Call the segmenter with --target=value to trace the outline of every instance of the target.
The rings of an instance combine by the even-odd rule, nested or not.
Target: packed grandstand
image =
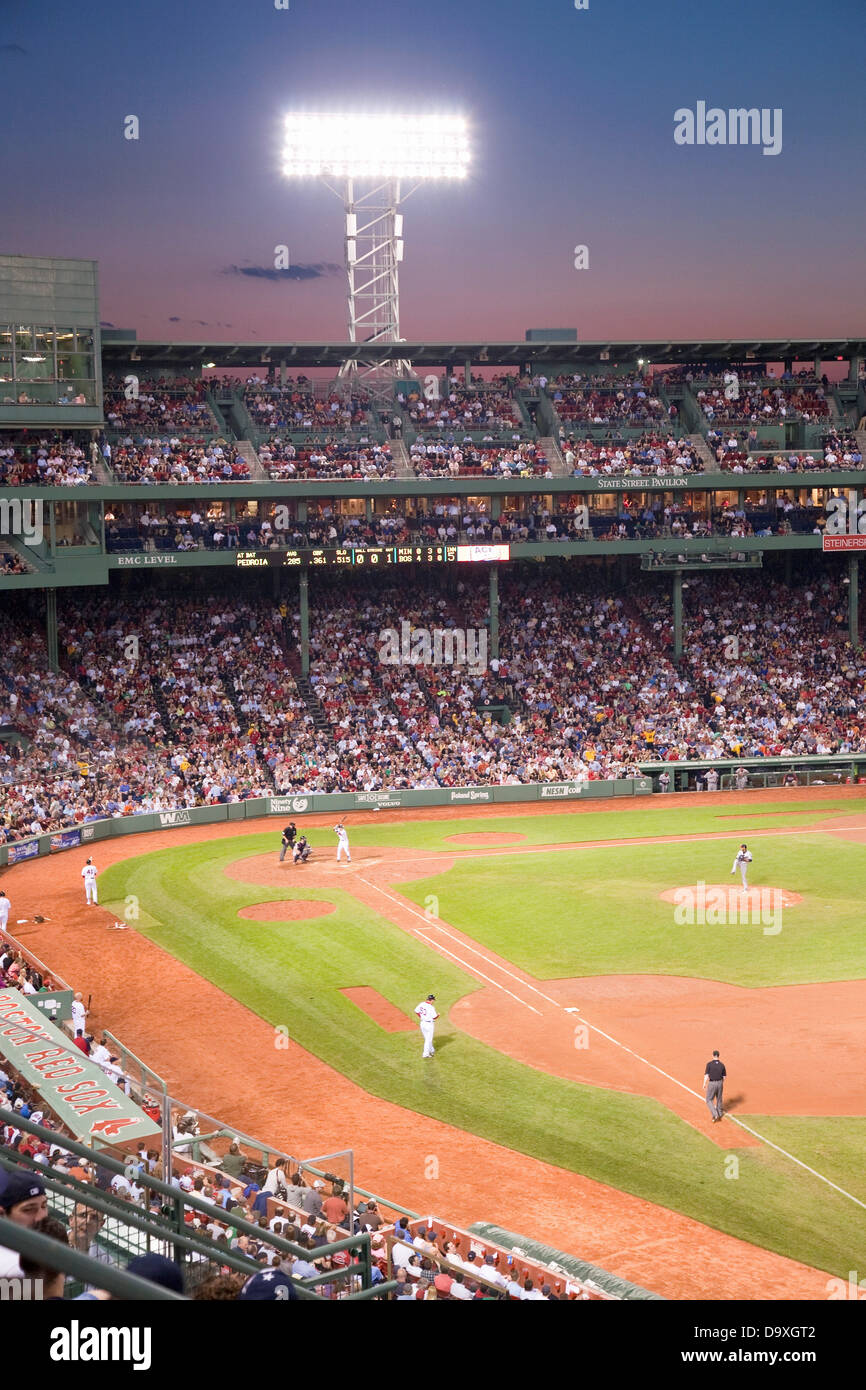
[[[572,796],[588,783],[648,778],[654,792],[678,787],[718,787],[720,767],[743,789],[764,762],[793,782],[814,762],[839,779],[866,748],[866,671],[854,568],[821,550],[832,504],[859,495],[866,385],[861,371],[845,381],[790,362],[754,368],[695,360],[689,365],[526,364],[475,372],[453,367],[393,382],[388,395],[350,379],[256,365],[245,371],[145,370],[115,351],[105,363],[102,423],[91,430],[12,422],[0,434],[2,496],[43,496],[49,519],[40,536],[13,535],[0,553],[6,627],[0,686],[0,846],[5,857],[86,824],[276,796],[558,785]],[[99,1159],[83,1154],[26,1080],[0,1067],[3,1169],[11,1174],[0,1208],[66,1248],[199,1299],[347,1297],[377,1288],[395,1301],[566,1300],[627,1296],[482,1235],[406,1213],[334,1174],[258,1147],[227,1127],[196,1148],[199,1122],[185,1106],[160,1099],[114,1039],[75,1014],[73,1044],[172,1137]],[[0,992],[37,1000],[66,986],[8,932],[0,935]],[[473,633],[474,661],[407,656],[415,635],[445,634],[452,652]],[[45,1248],[38,1258],[0,1249],[0,1275],[57,1277]],[[133,1241],[122,1208],[134,1208],[148,1240]],[[460,548],[472,564],[425,563]],[[401,659],[384,654],[393,633],[404,633]],[[384,566],[385,552],[407,562],[399,576]]]

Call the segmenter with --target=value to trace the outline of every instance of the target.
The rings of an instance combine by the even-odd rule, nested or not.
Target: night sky
[[[100,262],[103,319],[147,338],[186,340],[346,339],[342,208],[317,181],[288,182],[280,174],[281,115],[289,109],[465,113],[471,124],[473,170],[467,182],[427,185],[405,204],[406,258],[401,271],[402,333],[411,339],[522,338],[525,328],[576,327],[581,338],[798,336],[862,334],[866,308],[864,134],[866,127],[863,0],[709,0],[593,0],[579,13],[571,0],[434,0],[291,0],[288,12],[268,0],[84,0],[0,0],[0,252],[95,258]],[[782,108],[783,148],[774,158],[757,147],[676,146],[673,112],[700,102],[719,107]],[[274,282],[254,273],[271,267],[277,243],[286,243],[303,279]],[[123,121],[131,113],[140,118],[141,140],[124,140]],[[573,247],[589,246],[589,270],[573,269]]]

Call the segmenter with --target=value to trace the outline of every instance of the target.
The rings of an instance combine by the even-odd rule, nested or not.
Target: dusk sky
[[[405,204],[406,258],[401,270],[402,333],[409,339],[522,338],[526,328],[575,327],[580,338],[862,335],[866,311],[864,134],[866,121],[864,0],[785,1],[592,0],[584,13],[566,0],[295,0],[285,12],[268,0],[89,0],[83,5],[0,0],[0,89],[4,97],[0,147],[0,252],[98,259],[103,320],[154,340],[346,339],[341,204],[320,182],[287,182],[280,173],[281,116],[290,109],[465,113],[470,122],[474,166],[467,182],[427,185]],[[709,107],[782,108],[784,144],[775,157],[756,146],[677,146],[673,112],[702,101]],[[272,266],[277,243],[288,244],[293,265],[322,268],[311,279],[274,282],[243,272]],[[140,140],[124,140],[124,116],[140,117]],[[573,269],[573,247],[589,246],[589,270]]]

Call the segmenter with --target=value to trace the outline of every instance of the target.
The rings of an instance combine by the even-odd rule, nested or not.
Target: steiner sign
[[[31,999],[15,991],[0,991],[0,1054],[34,1086],[45,1103],[64,1123],[76,1139],[84,1143],[106,1145],[116,1142],[136,1142],[161,1134],[161,1127],[147,1115],[94,1063],[76,1047],[70,1045],[66,1035],[32,1004]]]
[[[826,552],[831,551],[866,551],[866,534],[829,535],[825,533],[822,538],[822,550]]]

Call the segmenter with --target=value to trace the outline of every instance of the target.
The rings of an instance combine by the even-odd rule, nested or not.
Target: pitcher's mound
[[[760,885],[751,886],[745,893],[739,884],[729,882],[725,884],[710,884],[702,883],[673,888],[664,891],[659,895],[661,900],[683,906],[693,903],[696,907],[717,908],[724,905],[739,911],[741,903],[747,904],[749,910],[760,912],[762,907],[773,906],[789,907],[802,903],[802,894],[772,886]]]
[[[303,900],[277,900],[277,901],[257,903],[238,910],[238,916],[245,919],[271,921],[301,920],[314,918],[333,913],[336,909],[336,904],[325,901]]]

